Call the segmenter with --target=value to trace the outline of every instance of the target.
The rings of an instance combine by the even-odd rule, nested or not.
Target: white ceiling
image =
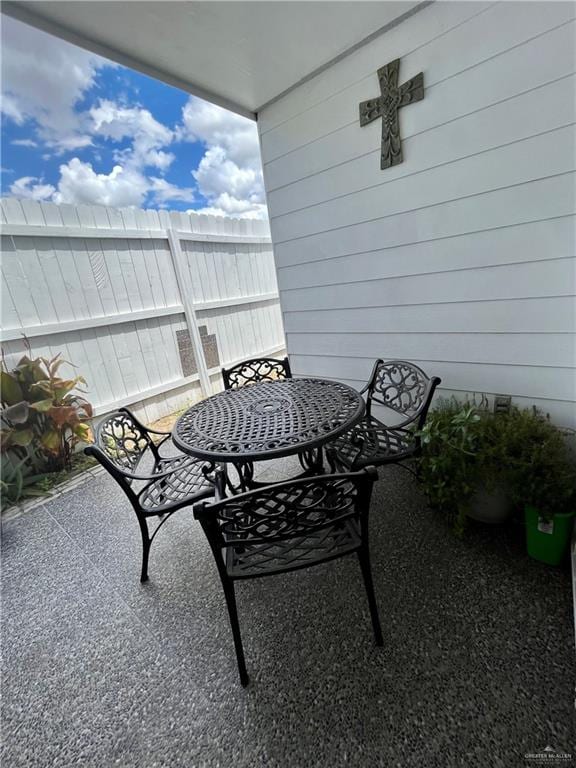
[[[2,11],[108,57],[243,114],[255,113],[262,106],[308,75],[417,6],[418,2],[385,2],[380,0],[308,1],[162,2],[96,2],[92,0],[69,2],[42,0],[33,2],[3,2]]]

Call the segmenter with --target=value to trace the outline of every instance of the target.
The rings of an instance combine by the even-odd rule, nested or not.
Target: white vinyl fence
[[[61,205],[5,198],[0,201],[2,236],[2,351],[8,368],[25,352],[25,336],[34,355],[53,356],[61,352],[88,381],[89,398],[100,415],[122,405],[132,405],[151,421],[221,388],[220,368],[251,356],[284,354],[285,344],[268,223],[161,211],[119,210],[103,207]]]

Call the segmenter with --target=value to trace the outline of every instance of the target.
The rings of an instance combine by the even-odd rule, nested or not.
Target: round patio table
[[[310,473],[322,469],[322,446],[351,428],[362,419],[365,409],[364,399],[356,390],[342,383],[320,379],[306,379],[302,378],[263,382],[234,390],[226,390],[192,406],[176,422],[172,435],[175,445],[183,452],[214,464],[233,463],[240,475],[242,488],[253,486],[253,462],[273,459],[297,454],[304,469]]]

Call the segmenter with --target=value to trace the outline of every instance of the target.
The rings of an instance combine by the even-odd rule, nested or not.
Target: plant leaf
[[[84,442],[91,442],[92,438],[91,428],[86,424],[79,424],[72,428],[74,435]]]
[[[18,446],[25,447],[29,445],[32,441],[34,436],[31,429],[23,429],[19,430],[13,430],[11,437],[11,443]]]
[[[61,443],[60,433],[57,430],[53,429],[47,431],[41,436],[40,441],[42,445],[45,449],[51,453],[59,454],[58,453],[60,449]]]
[[[61,427],[67,424],[72,426],[78,422],[79,418],[77,408],[74,406],[53,406],[48,411],[49,416],[57,427]]]
[[[30,408],[38,412],[44,413],[49,411],[53,406],[53,401],[50,399],[46,399],[37,401],[30,404]]]
[[[23,395],[21,387],[14,375],[2,370],[0,376],[1,396],[2,402],[9,406],[15,405],[23,400]]]
[[[0,416],[12,424],[23,424],[27,421],[29,413],[29,405],[24,401],[20,402],[3,409],[0,412]]]

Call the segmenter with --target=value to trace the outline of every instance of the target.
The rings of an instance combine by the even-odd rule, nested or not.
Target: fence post
[[[177,283],[185,313],[186,320],[193,346],[196,360],[201,388],[205,397],[211,396],[211,384],[203,348],[202,342],[198,328],[197,316],[191,296],[191,291],[187,285],[183,268],[183,256],[178,235],[171,227],[167,232],[168,241]]]

